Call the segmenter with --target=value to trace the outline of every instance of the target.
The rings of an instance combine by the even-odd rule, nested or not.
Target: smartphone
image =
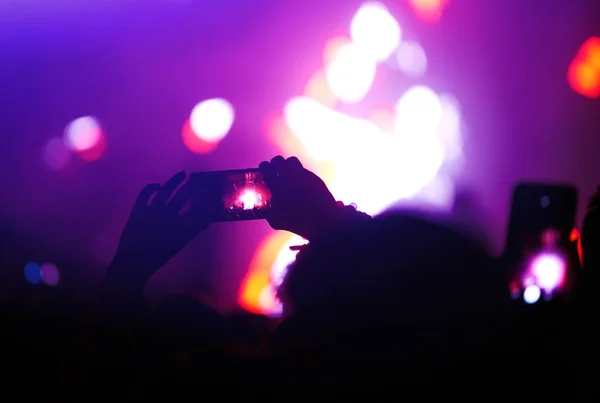
[[[539,277],[543,283],[540,287],[550,293],[561,286],[564,281],[564,272],[559,279],[558,269],[552,269],[562,264],[566,267],[570,237],[575,221],[577,201],[577,191],[573,186],[558,184],[530,183],[521,183],[514,187],[505,252],[505,260],[508,264],[509,273],[511,284],[519,283],[524,289],[534,281],[534,277]],[[543,273],[538,276],[537,272]]]
[[[514,253],[528,249],[536,249],[542,246],[554,237],[553,242],[560,244],[568,241],[574,226],[577,202],[577,190],[572,186],[566,185],[535,183],[520,183],[515,188],[513,192],[506,247]]]
[[[236,170],[205,172],[191,173],[190,181],[197,183],[198,192],[203,192],[203,200],[209,200],[211,211],[211,222],[217,222],[265,219],[265,213],[271,206],[271,195],[261,172],[257,169],[245,169],[243,170]]]

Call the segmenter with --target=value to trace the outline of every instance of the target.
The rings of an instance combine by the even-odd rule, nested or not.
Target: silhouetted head
[[[282,285],[280,294],[291,315],[279,328],[272,340],[272,348],[286,356],[303,360],[320,355],[318,369],[330,368],[321,360],[330,360],[333,364],[349,371],[346,381],[354,376],[370,376],[382,381],[385,377],[418,373],[445,365],[468,348],[474,351],[481,345],[487,345],[491,337],[499,335],[505,319],[501,318],[511,300],[503,276],[495,261],[478,243],[447,227],[409,214],[389,213],[365,222],[351,224],[327,239],[311,245],[300,253]]]
[[[299,253],[296,261],[291,267],[279,291],[281,297],[294,312],[319,310],[338,301],[344,305],[355,302],[361,305],[384,296],[393,304],[420,303],[420,309],[437,304],[446,296],[471,306],[471,302],[493,291],[497,294],[507,294],[507,289],[495,261],[477,242],[446,226],[408,213],[388,213],[368,221],[350,224],[318,243],[312,245]]]

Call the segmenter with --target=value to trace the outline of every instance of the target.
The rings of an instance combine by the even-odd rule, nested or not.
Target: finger
[[[297,157],[293,156],[286,159],[286,164],[289,169],[302,169],[303,167],[302,163],[300,161]]]
[[[271,160],[271,167],[272,165],[274,171],[279,172],[285,165],[285,160],[282,156],[278,155]]]
[[[270,163],[265,161],[266,162],[262,162],[259,166],[259,169],[263,176],[265,182],[269,188],[273,188],[276,177],[276,173],[273,168],[273,167]]]
[[[268,161],[264,161],[259,164],[259,169],[261,172],[270,169],[270,163]]]
[[[138,210],[148,206],[148,202],[151,196],[162,187],[158,184],[148,184],[141,190],[134,205],[134,210]]]
[[[170,178],[161,188],[156,195],[154,199],[151,204],[151,206],[164,206],[177,187],[185,180],[186,176],[185,172],[179,172]]]
[[[175,194],[172,199],[168,202],[167,207],[172,210],[176,212],[180,212],[184,207],[188,201],[192,198],[192,189],[193,191],[192,183],[188,181],[188,182],[181,187]]]

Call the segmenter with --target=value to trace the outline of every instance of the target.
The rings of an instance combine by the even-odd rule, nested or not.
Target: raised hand
[[[319,234],[323,229],[327,227],[338,210],[338,206],[333,196],[321,178],[304,168],[299,160],[295,157],[285,158],[276,155],[270,162],[261,162],[259,168],[272,195],[271,208],[267,214],[266,219],[273,229],[286,230],[310,240]]]
[[[202,203],[203,197],[195,186],[189,181],[178,190],[177,189],[186,179],[186,172],[180,172],[168,180],[164,185],[154,184],[147,185],[140,193],[136,201],[127,223],[122,233],[118,250],[106,276],[117,278],[119,282],[129,282],[144,285],[154,273],[163,266],[173,257],[201,231],[208,227],[208,203]],[[191,205],[187,211],[182,210]]]

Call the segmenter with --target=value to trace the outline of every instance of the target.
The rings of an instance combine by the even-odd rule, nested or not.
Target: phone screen
[[[506,261],[509,265],[510,274],[512,282],[520,282],[524,289],[535,282],[549,293],[561,286],[566,272],[559,276],[558,271],[566,271],[567,248],[574,225],[577,201],[577,192],[573,186],[529,183],[518,184],[514,191],[513,195],[505,254]],[[565,266],[564,270],[556,268],[561,265]]]
[[[215,222],[230,221],[251,220],[265,218],[264,213],[271,205],[271,195],[262,175],[258,169],[247,169],[245,170],[217,171],[213,172],[194,173],[195,180],[203,181],[200,191],[211,192],[213,203],[211,221]]]
[[[540,247],[553,236],[557,239],[552,240],[560,244],[567,241],[574,226],[577,200],[577,193],[574,187],[563,185],[553,185],[526,183],[517,186],[514,190],[508,231],[507,248],[513,250],[536,248]]]

